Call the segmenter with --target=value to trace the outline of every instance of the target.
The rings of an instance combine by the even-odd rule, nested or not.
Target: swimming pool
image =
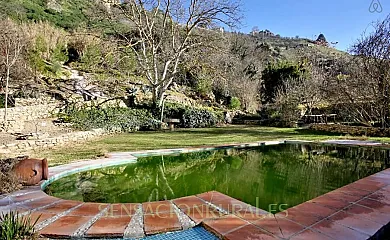
[[[45,190],[48,194],[64,199],[75,200],[87,202],[112,203],[138,203],[154,201],[168,200],[215,190],[267,211],[276,212],[292,207],[343,186],[383,170],[390,166],[389,161],[389,150],[367,147],[331,146],[315,144],[282,144],[278,145],[239,149],[226,149],[162,156],[140,157],[135,163],[82,172],[65,177],[51,183]]]

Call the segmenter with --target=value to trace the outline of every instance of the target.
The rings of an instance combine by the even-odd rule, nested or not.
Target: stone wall
[[[51,117],[54,114],[58,112],[58,108],[57,110],[58,104],[56,103],[51,103],[49,104],[45,104],[30,106],[25,106],[10,108],[7,109],[7,120],[12,121],[27,121],[47,118]],[[4,121],[5,109],[0,109],[0,121]]]
[[[96,129],[90,131],[72,132],[53,137],[46,138],[34,140],[21,140],[13,142],[14,143],[0,145],[0,153],[4,154],[8,154],[10,153],[14,154],[30,150],[50,148],[57,146],[65,145],[71,143],[80,143],[85,142],[94,138],[108,134],[108,132],[103,129]]]
[[[54,99],[50,97],[40,97],[38,98],[16,98],[14,99],[15,103],[15,107],[33,106],[40,105],[44,105],[56,103],[58,102]]]
[[[58,113],[58,103],[50,103],[46,104],[42,104],[30,106],[21,106],[7,109],[7,120],[5,123],[4,119],[5,113],[5,109],[0,109],[0,124],[3,128],[11,132],[19,132],[23,131],[25,122],[35,120],[48,118],[57,113]]]

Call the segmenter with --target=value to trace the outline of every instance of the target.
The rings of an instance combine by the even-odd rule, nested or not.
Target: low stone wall
[[[57,103],[52,103],[48,104],[44,104],[31,106],[25,106],[10,108],[7,109],[7,120],[10,121],[25,121],[48,118],[59,111],[57,109],[58,105]],[[5,109],[0,109],[0,121],[4,121]]]
[[[0,124],[4,130],[5,129],[11,132],[19,132],[23,131],[25,122],[35,120],[48,118],[55,114],[59,112],[58,103],[47,103],[49,104],[44,104],[29,106],[23,106],[11,108],[7,108],[7,120],[5,123],[4,119],[5,113],[5,109],[0,109]]]
[[[56,100],[52,98],[48,97],[41,97],[39,98],[16,98],[14,99],[15,103],[15,107],[35,106],[38,105],[45,105],[49,104],[56,103]]]
[[[0,153],[6,154],[11,153],[18,153],[31,150],[50,148],[57,146],[64,145],[71,143],[79,143],[87,141],[100,136],[106,135],[109,133],[103,129],[96,129],[90,131],[72,132],[53,137],[46,138],[34,140],[21,140],[8,144],[0,145]]]

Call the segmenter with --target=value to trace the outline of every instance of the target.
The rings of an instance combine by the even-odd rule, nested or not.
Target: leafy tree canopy
[[[304,62],[297,63],[285,62],[281,62],[277,63],[271,63],[263,70],[262,75],[262,96],[263,103],[273,103],[275,99],[276,93],[279,88],[282,87],[284,82],[288,79],[297,79],[305,76],[307,72],[306,65]]]

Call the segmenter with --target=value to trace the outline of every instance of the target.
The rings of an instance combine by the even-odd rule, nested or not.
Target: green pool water
[[[115,203],[139,203],[149,201],[168,200],[215,190],[265,210],[279,211],[294,206],[328,192],[385,169],[390,165],[390,154],[389,150],[370,148],[344,147],[338,147],[314,145],[301,145],[284,144],[280,145],[245,149],[228,149],[193,153],[169,156],[158,156],[139,158],[137,163],[100,169],[76,174],[57,180],[47,187],[45,191],[49,194],[64,199],[92,202]]]

